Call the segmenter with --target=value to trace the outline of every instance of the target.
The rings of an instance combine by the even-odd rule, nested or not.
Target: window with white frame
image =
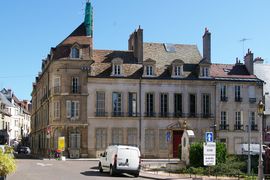
[[[235,112],[235,130],[241,130],[243,125],[242,124],[241,116],[241,112]]]
[[[60,77],[59,76],[55,76],[53,82],[53,92],[56,93],[60,93],[60,85],[61,85],[60,81]]]
[[[113,112],[113,116],[120,116],[122,112],[122,98],[121,93],[117,92],[113,92],[112,95],[112,102]]]
[[[97,127],[95,136],[96,138],[96,148],[97,150],[101,150],[106,149],[107,145],[107,129],[105,128],[98,128]]]
[[[71,93],[79,93],[79,77],[72,77],[72,79],[71,86],[72,84],[71,89]]]
[[[137,129],[135,128],[128,128],[127,131],[127,136],[128,144],[131,145],[137,145]]]
[[[226,130],[227,128],[227,112],[223,111],[221,113],[220,125],[220,129],[222,130]]]
[[[145,147],[146,151],[152,152],[151,151],[155,150],[155,133],[154,129],[145,129]]]
[[[242,100],[241,95],[241,87],[238,85],[236,85],[235,88],[235,101],[241,101]]]
[[[203,94],[202,97],[203,105],[203,109],[202,107],[203,111],[203,115],[204,117],[208,117],[210,114],[210,95],[208,94]]]
[[[146,93],[146,116],[151,117],[149,116],[154,116],[154,94],[152,93]]]
[[[182,115],[182,94],[178,93],[175,93],[174,96],[174,116],[177,117],[181,117]]]
[[[122,74],[121,71],[121,65],[119,64],[114,64],[113,67],[113,74],[116,75],[121,75]]]
[[[73,149],[77,149],[80,148],[81,144],[81,136],[79,132],[70,132],[69,137],[69,148]]]
[[[178,77],[182,75],[182,66],[175,66],[174,69],[174,76],[177,76]]]
[[[164,117],[168,116],[168,103],[169,105],[168,100],[168,94],[164,93],[161,93],[160,96],[160,116]]]
[[[146,75],[149,76],[153,76],[154,75],[153,66],[151,65],[147,65],[146,68]]]
[[[75,59],[80,57],[80,52],[79,48],[75,47],[72,47],[71,50],[71,58],[74,58]]]
[[[128,115],[131,116],[137,116],[137,93],[135,92],[129,92],[128,101]]]
[[[202,72],[202,77],[209,77],[209,67],[202,67],[202,71],[201,74]]]
[[[249,121],[251,126],[251,130],[257,130],[257,125],[255,119],[255,112],[249,112]]]
[[[159,129],[159,150],[167,150],[168,148],[168,144],[166,140],[166,136],[167,130],[165,129]]]
[[[79,118],[80,102],[78,101],[73,101],[67,100],[66,103],[66,112],[67,118],[70,118],[74,120]]]
[[[104,116],[105,114],[105,92],[101,91],[97,91],[99,92],[96,92],[96,115],[99,116]]]
[[[221,85],[220,90],[220,97],[221,101],[226,101],[227,95],[227,89],[226,85]]]
[[[123,129],[121,128],[113,128],[112,131],[112,143],[115,144],[123,144]]]
[[[54,101],[53,107],[54,109],[53,113],[54,111],[54,119],[56,119],[60,118],[60,101]]]

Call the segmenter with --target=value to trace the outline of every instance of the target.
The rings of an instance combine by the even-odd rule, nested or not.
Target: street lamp
[[[259,180],[263,180],[264,179],[263,176],[263,165],[262,150],[262,141],[263,141],[262,137],[262,133],[263,127],[262,129],[263,123],[263,117],[264,109],[264,105],[262,100],[260,100],[257,107],[257,111],[259,116],[261,116],[261,120],[259,132],[260,134],[260,141],[259,154],[259,158],[258,173],[258,178]]]

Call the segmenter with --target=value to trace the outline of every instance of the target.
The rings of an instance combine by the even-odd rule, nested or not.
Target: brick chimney
[[[128,50],[133,50],[134,56],[137,58],[137,62],[141,64],[143,61],[143,29],[140,28],[140,25],[138,29],[134,31],[135,32],[131,34],[128,42]]]
[[[203,58],[205,58],[210,64],[211,62],[211,34],[207,28],[205,28],[205,31],[203,37]]]
[[[244,62],[246,67],[250,74],[251,75],[255,74],[254,73],[254,65],[253,58],[253,54],[250,50],[249,48],[248,51],[245,56],[244,58]]]

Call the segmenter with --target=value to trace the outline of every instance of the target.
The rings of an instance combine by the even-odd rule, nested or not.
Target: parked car
[[[31,152],[30,148],[25,146],[21,146],[17,148],[18,154],[25,154],[29,155]]]
[[[108,146],[105,152],[100,154],[99,166],[99,170],[101,173],[105,171],[109,172],[111,176],[115,175],[117,173],[126,173],[136,176],[134,177],[138,177],[140,172],[141,163],[140,156],[140,150],[136,147],[132,146],[120,145],[110,145],[112,146]]]

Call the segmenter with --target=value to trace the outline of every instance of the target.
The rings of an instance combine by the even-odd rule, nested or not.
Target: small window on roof
[[[80,56],[79,48],[75,47],[72,47],[71,50],[71,58],[79,58]]]
[[[176,49],[174,44],[166,43],[164,43],[164,46],[167,52],[176,52]]]

